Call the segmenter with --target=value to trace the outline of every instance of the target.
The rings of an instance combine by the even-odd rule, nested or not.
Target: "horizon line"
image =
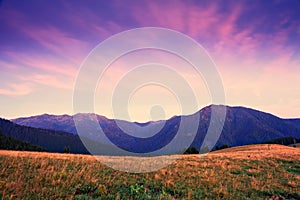
[[[279,116],[270,112],[265,111],[261,110],[255,108],[242,105],[232,105],[214,104],[210,104],[204,106],[198,110],[192,113],[186,114],[178,114],[168,117],[164,119],[152,120],[142,121],[138,121],[125,119],[108,117],[95,112],[96,113],[88,113],[90,112],[84,113],[85,112],[81,113],[82,112],[72,114],[68,113],[63,113],[59,114],[53,113],[46,113],[36,114],[24,116],[9,118],[2,117],[4,118],[2,119],[6,119],[10,121],[17,119],[34,117],[46,115],[55,116],[62,116],[66,115],[72,117],[78,114],[94,114],[98,116],[103,117],[107,119],[113,120],[117,120],[135,123],[143,124],[151,122],[165,121],[175,117],[179,117],[192,115],[206,108],[213,106],[224,106],[227,108],[242,108],[249,109],[261,112],[272,115],[281,119],[292,119],[290,120],[296,119],[300,119],[300,117],[296,117],[286,118]]]

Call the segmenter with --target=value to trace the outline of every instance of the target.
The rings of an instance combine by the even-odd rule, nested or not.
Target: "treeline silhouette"
[[[31,151],[46,151],[46,150],[42,148],[20,140],[15,139],[9,136],[3,135],[1,131],[0,132],[0,149],[3,150],[14,150]]]
[[[265,144],[276,144],[289,145],[293,144],[300,143],[300,138],[292,137],[283,137],[281,138],[280,138],[272,140],[265,142]]]

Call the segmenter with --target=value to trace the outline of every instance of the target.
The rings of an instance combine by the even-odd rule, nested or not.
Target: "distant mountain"
[[[37,128],[48,129],[66,132],[76,134],[76,129],[74,123],[73,117],[68,115],[56,115],[42,114],[44,115],[39,115],[35,116],[15,119],[11,120],[13,122],[20,125],[33,127]]]
[[[63,152],[65,147],[69,147],[71,153],[83,153],[87,154],[88,152],[82,143],[79,137],[72,134],[60,131],[51,130],[35,128],[24,126],[18,125],[10,121],[4,119],[0,119],[0,131],[6,136],[26,142],[35,145],[52,152]]]
[[[204,108],[192,115],[184,116],[175,116],[170,119],[153,122],[141,123],[131,122],[119,120],[108,119],[102,116],[93,114],[77,114],[73,116],[65,115],[42,115],[24,118],[13,119],[12,122],[22,125],[68,132],[75,135],[77,134],[73,118],[74,117],[85,127],[81,128],[87,133],[86,137],[92,136],[91,140],[98,130],[95,130],[93,124],[89,119],[93,116],[98,120],[101,127],[107,137],[98,138],[97,141],[108,145],[107,138],[112,142],[123,149],[139,153],[151,152],[157,150],[171,142],[176,135],[182,119],[188,122],[184,126],[182,131],[187,133],[177,141],[184,141],[190,139],[189,133],[192,132],[191,127],[194,122],[196,114],[200,114],[199,124],[196,136],[195,136],[191,145],[195,147],[199,150],[206,134],[210,123],[212,109],[219,110],[226,109],[227,113],[223,129],[217,144],[220,146],[224,144],[231,146],[235,146],[261,143],[283,137],[300,137],[300,119],[282,119],[271,114],[248,108],[242,107],[233,107],[218,105],[212,105]],[[218,117],[213,122],[211,123],[218,123]],[[179,150],[174,148],[172,151]],[[147,129],[143,128],[147,125]]]
[[[14,150],[31,151],[45,151],[45,149],[39,147],[26,142],[24,142],[20,140],[15,139],[9,136],[3,135],[1,131],[0,132],[0,149],[3,150]]]
[[[282,119],[271,114],[248,108],[242,107],[227,107],[227,114],[223,130],[218,142],[218,144],[227,144],[231,146],[237,146],[241,145],[262,143],[271,140],[284,137],[300,137],[300,119]]]

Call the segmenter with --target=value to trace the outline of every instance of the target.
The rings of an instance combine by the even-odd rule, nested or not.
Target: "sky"
[[[268,112],[283,118],[300,118],[300,6],[300,0],[248,1],[176,1],[166,0],[140,1],[136,0],[124,1],[108,1],[76,0],[72,1],[54,0],[48,1],[30,0],[26,1],[10,0],[1,0],[0,5],[0,108],[0,117],[9,119],[46,113],[55,114],[73,114],[73,89],[81,65],[92,50],[100,43],[118,33],[132,29],[146,27],[160,27],[174,30],[187,35],[202,45],[214,62],[222,80],[227,105],[236,106],[244,106]],[[213,102],[202,77],[196,77],[195,72],[175,57],[167,53],[147,50],[130,54],[128,58],[120,59],[111,65],[95,90],[95,112],[110,118],[122,118],[132,121],[142,121],[163,119],[182,114],[190,114]],[[172,66],[177,65],[181,75],[193,87],[197,101],[197,108],[183,112],[177,94],[158,84],[142,85],[133,91],[128,91],[131,95],[127,101],[128,105],[125,109],[129,114],[129,118],[122,115],[109,104],[114,91],[112,87],[120,83],[125,72],[128,85],[138,77],[148,76],[147,70],[139,73],[129,73],[135,59],[147,63],[149,57]],[[170,76],[167,70],[154,75],[163,79]]]

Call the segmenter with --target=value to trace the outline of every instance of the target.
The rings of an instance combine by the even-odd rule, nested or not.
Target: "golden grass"
[[[3,199],[89,199],[97,198],[106,199],[271,199],[295,199],[300,198],[300,149],[278,145],[251,145],[221,150],[210,153],[203,157],[196,155],[167,156],[147,158],[100,156],[96,157],[85,155],[8,151],[0,150],[0,194]],[[130,162],[135,162],[139,159],[152,159],[152,163],[176,159],[173,163],[157,171],[147,173],[135,174],[118,171],[104,165],[99,159],[116,166],[121,164],[130,166]]]
[[[300,160],[300,149],[297,148],[280,145],[274,144],[262,144],[258,145],[250,145],[235,147],[230,148],[217,151],[209,153],[208,155],[211,156],[230,156],[231,158],[242,159],[248,159],[248,158],[252,159],[273,158],[277,158],[296,159]]]

